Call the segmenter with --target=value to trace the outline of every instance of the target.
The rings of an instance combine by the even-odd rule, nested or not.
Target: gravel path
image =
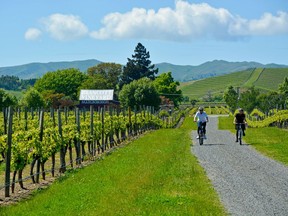
[[[192,137],[194,145],[192,147],[192,153],[197,157],[199,162],[206,171],[208,176],[219,195],[221,200],[228,212],[232,215],[241,215],[246,216],[251,215],[255,216],[268,215],[288,215],[288,167],[285,166],[257,153],[254,149],[245,143],[241,146],[235,142],[235,135],[228,131],[218,130],[218,116],[209,116],[210,121],[207,125],[207,140],[204,140],[204,144],[201,146],[196,138],[197,132],[192,130]],[[247,133],[250,133],[248,128]]]

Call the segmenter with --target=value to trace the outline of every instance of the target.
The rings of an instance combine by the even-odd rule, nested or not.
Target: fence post
[[[39,140],[42,144],[43,138],[43,133],[44,117],[44,113],[42,109],[40,112],[40,118],[39,127],[40,131],[39,138],[41,140]],[[40,157],[37,159],[36,174],[36,183],[39,183],[40,169],[41,162],[41,158]]]
[[[66,153],[65,150],[65,146],[63,146],[63,137],[62,126],[61,113],[60,109],[57,110],[58,120],[58,128],[61,141],[60,154],[60,167],[59,171],[60,173],[64,173],[66,170],[65,153]]]
[[[103,153],[106,149],[105,142],[105,136],[104,131],[105,127],[104,123],[105,125],[104,117],[105,107],[101,108],[101,115],[102,129],[101,137],[101,141],[102,147],[101,145],[102,151]]]
[[[79,165],[81,164],[81,155],[80,140],[80,131],[81,133],[80,128],[80,112],[79,108],[76,108],[76,119],[77,131],[79,135],[78,140],[77,138],[76,149],[76,156],[77,154],[76,158],[77,156],[76,160],[76,164]]]
[[[91,152],[90,152],[94,158],[95,154],[96,156],[96,147],[94,137],[94,109],[92,104],[90,107],[90,132],[92,140],[93,141],[88,141],[91,143],[90,146],[91,150],[90,148]]]
[[[10,180],[11,162],[11,150],[12,140],[12,136],[13,130],[12,132],[13,116],[13,110],[11,106],[8,109],[8,127],[7,136],[7,151],[5,159],[6,161],[5,181],[5,197],[9,197],[10,196],[9,192],[10,184]]]

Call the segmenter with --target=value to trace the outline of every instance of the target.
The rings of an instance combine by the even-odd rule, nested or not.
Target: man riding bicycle
[[[235,116],[234,121],[233,123],[235,124],[236,134],[236,142],[238,142],[238,135],[237,124],[241,124],[241,128],[243,132],[243,136],[245,136],[245,125],[247,124],[246,119],[246,117],[243,109],[241,108],[239,108],[238,111],[239,111]]]
[[[208,116],[204,110],[204,109],[205,108],[201,107],[200,106],[198,110],[194,116],[194,122],[198,121],[197,122],[198,127],[197,132],[198,134],[197,139],[199,139],[199,135],[201,124],[203,127],[204,139],[207,139],[206,134],[206,124],[208,121]]]

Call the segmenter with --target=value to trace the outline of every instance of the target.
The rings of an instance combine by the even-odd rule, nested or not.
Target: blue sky
[[[0,67],[20,65],[35,62],[45,63],[50,62],[95,59],[105,62],[113,62],[123,64],[127,64],[127,59],[131,57],[138,42],[142,43],[150,53],[150,59],[153,64],[164,62],[180,65],[197,65],[217,59],[235,62],[240,61],[255,61],[265,64],[269,63],[288,64],[288,0],[209,0],[203,1],[183,0],[75,0],[3,0],[0,3],[0,27],[1,31],[0,50]]]

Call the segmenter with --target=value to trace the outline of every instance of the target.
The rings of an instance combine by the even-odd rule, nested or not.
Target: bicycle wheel
[[[202,145],[203,145],[203,136],[199,137],[199,144]]]
[[[202,129],[201,128],[199,135],[199,144],[202,145],[203,144],[204,136]]]
[[[243,134],[242,129],[239,129],[238,133],[239,139],[238,137],[239,141],[239,144],[242,145],[242,132]]]

